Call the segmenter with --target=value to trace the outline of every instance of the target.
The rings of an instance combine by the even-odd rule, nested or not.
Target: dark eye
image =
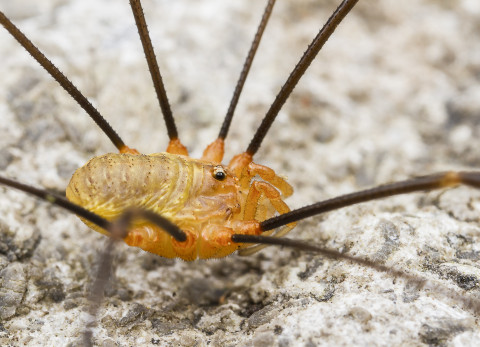
[[[225,171],[222,166],[218,166],[214,168],[213,173],[213,177],[217,180],[221,181],[225,180],[227,176]]]

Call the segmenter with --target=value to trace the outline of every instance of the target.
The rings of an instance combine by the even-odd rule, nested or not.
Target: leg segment
[[[166,151],[168,153],[182,155],[188,156],[188,152],[186,148],[180,141],[178,138],[174,138],[170,140]]]
[[[208,226],[204,229],[203,229],[200,237],[198,241],[198,257],[202,259],[215,258],[219,258],[224,257],[232,253],[243,246],[232,241],[232,235],[236,234],[247,235],[260,235],[262,232],[257,221],[235,221],[226,226],[212,225]]]
[[[265,199],[270,203],[279,214],[283,214],[290,211],[289,207],[285,204],[280,194],[277,189],[282,193],[283,197],[287,197],[293,194],[293,188],[282,178],[275,173],[275,171],[265,166],[253,163],[251,155],[246,152],[233,158],[228,167],[239,177],[239,184],[244,191],[248,191],[244,209],[244,221],[259,220],[263,220],[267,214],[268,206]],[[253,246],[247,245],[243,245],[239,248],[246,248],[240,250],[238,254],[244,256],[252,254],[266,247],[265,245],[259,245]],[[289,223],[273,236],[280,237],[285,235],[295,227],[296,223]],[[251,184],[252,178],[257,175],[260,176],[265,182],[256,181]],[[264,235],[272,235],[274,231],[270,231]]]
[[[270,230],[316,215],[324,213],[360,203],[402,194],[424,191],[428,191],[462,185],[480,188],[480,172],[476,171],[461,171],[459,172],[451,171],[422,176],[406,180],[382,185],[372,188],[340,196],[330,199],[318,202],[266,220],[261,223],[262,230]]]
[[[265,181],[269,183],[276,188],[281,191],[284,198],[293,195],[293,189],[290,184],[287,183],[286,180],[276,174],[274,170],[265,166],[250,162],[242,174],[240,180],[240,184],[243,188],[244,184],[248,185],[253,177],[257,175],[261,177]]]
[[[215,163],[221,163],[224,155],[224,140],[220,138],[217,138],[216,140],[209,145],[207,147],[204,151],[201,159],[207,161],[209,161]]]
[[[254,220],[258,210],[267,208],[267,206],[261,206],[260,204],[263,196],[264,196],[279,214],[289,213],[290,209],[281,198],[280,193],[269,183],[258,181],[254,181],[251,186],[246,200],[244,212],[244,220],[247,221]],[[240,248],[249,247],[245,249],[240,250],[238,254],[244,256],[253,254],[266,247],[266,245],[257,245],[255,246],[243,246]],[[274,236],[277,237],[282,237],[295,227],[296,223],[289,223],[277,232]],[[268,236],[273,234],[273,230],[265,232],[261,235]]]

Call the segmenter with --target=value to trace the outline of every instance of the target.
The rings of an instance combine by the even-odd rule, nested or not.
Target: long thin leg
[[[300,79],[304,74],[323,46],[333,33],[337,27],[359,0],[344,0],[337,8],[313,40],[291,73],[273,102],[252,139],[246,151],[234,157],[228,165],[238,176],[242,171],[252,160],[253,156],[257,151],[279,112],[283,106]]]
[[[174,154],[189,155],[186,147],[181,144],[168,99],[164,85],[150,37],[144,15],[142,6],[140,0],[130,0],[130,3],[145,55],[159,103],[162,111],[170,141],[167,152]]]
[[[309,251],[336,260],[345,260],[354,263],[372,268],[380,272],[384,272],[393,277],[406,279],[409,283],[414,285],[418,289],[427,288],[427,280],[416,275],[413,275],[401,270],[386,266],[374,261],[365,258],[352,256],[342,253],[338,251],[320,247],[307,241],[291,240],[293,239],[253,235],[242,235],[236,234],[232,236],[232,242],[245,243],[253,243],[268,245],[281,245],[290,248],[294,248],[303,251]],[[453,291],[449,288],[433,281],[428,287],[432,290],[448,298],[452,298],[459,302],[463,303],[464,307],[473,311],[478,315],[480,312],[480,300],[473,297],[468,297],[463,294],[459,294]]]
[[[244,64],[238,81],[236,86],[225,118],[218,136],[219,138],[224,139],[226,138],[233,116],[235,110],[241,93],[247,77],[260,42],[269,19],[272,12],[275,0],[269,0],[265,10],[251,46]]]
[[[426,191],[461,185],[468,185],[476,188],[480,188],[480,172],[471,171],[455,172],[450,172],[438,173],[389,184],[382,185],[377,187],[341,196],[306,206],[261,222],[260,226],[264,231],[269,230],[316,215],[360,203],[396,195],[404,194],[421,191]]]
[[[73,213],[86,220],[87,220],[108,231],[111,229],[111,222],[100,216],[84,208],[69,201],[63,197],[47,191],[40,189],[0,176],[0,184],[22,191],[28,194],[33,195],[43,200],[63,208],[68,211]],[[142,211],[142,213],[149,214],[148,218],[163,229],[178,241],[182,242],[186,240],[186,235],[180,228],[165,218],[155,213]]]
[[[314,39],[282,87],[266,114],[263,120],[247,149],[246,152],[253,156],[258,150],[264,138],[280,110],[286,101],[298,82],[317,55],[323,46],[333,33],[338,25],[356,4],[359,0],[344,0],[338,7]]]
[[[0,10],[0,22],[6,29],[27,51],[72,97],[87,113],[108,137],[119,151],[123,153],[138,153],[137,151],[126,146],[123,141],[106,120],[102,116],[98,111],[68,78],[49,60],[45,56]]]
[[[229,107],[220,131],[217,139],[206,148],[201,159],[208,161],[219,163],[222,161],[224,153],[224,141],[228,133],[238,101],[255,56],[257,50],[274,6],[276,0],[269,0],[269,1],[265,9],[260,23],[243,66],[241,73],[236,85]]]
[[[114,247],[117,242],[122,240],[127,236],[129,227],[135,220],[141,219],[150,221],[160,227],[165,225],[164,221],[156,214],[145,210],[137,209],[128,209],[116,220],[109,223],[108,230],[110,237],[103,251],[100,255],[100,263],[88,298],[89,303],[87,308],[87,312],[90,316],[82,337],[84,345],[93,346],[93,334],[91,329],[95,327],[97,322],[97,315],[103,299],[105,288],[109,281],[113,270]]]

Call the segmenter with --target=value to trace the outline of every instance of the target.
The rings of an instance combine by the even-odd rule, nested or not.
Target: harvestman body
[[[189,223],[182,224],[187,218],[188,212],[183,216],[176,210],[171,214],[153,210],[167,219],[166,220],[139,210],[125,213],[132,205],[138,208],[152,210],[148,204],[136,203],[127,203],[118,207],[113,201],[107,190],[103,202],[90,205],[88,199],[81,198],[82,194],[87,196],[109,183],[111,176],[103,182],[93,181],[92,176],[102,176],[104,172],[99,173],[91,168],[99,166],[101,170],[108,161],[123,162],[125,167],[136,167],[142,159],[147,161],[145,165],[155,165],[122,144],[112,131],[106,131],[122,154],[94,159],[84,175],[73,179],[67,191],[67,197],[72,201],[109,220],[118,222],[110,223],[50,194],[23,187],[31,193],[68,208],[80,215],[96,230],[124,238],[126,226],[132,223],[148,224],[149,229],[156,225],[169,232],[173,236],[168,236],[163,231],[152,238],[157,242],[160,237],[166,244],[172,242],[167,251],[163,249],[159,251],[149,248],[151,243],[141,248],[168,257],[180,257],[189,260],[200,257],[223,256],[243,247],[241,242],[282,244],[306,250],[316,251],[335,258],[344,258],[407,278],[417,283],[422,282],[400,271],[393,270],[365,260],[322,249],[302,242],[291,242],[285,239],[258,237],[259,234],[270,235],[266,231],[287,225],[285,230],[274,236],[281,236],[290,230],[295,222],[310,216],[360,202],[402,193],[453,186],[464,184],[479,187],[479,178],[477,172],[468,172],[437,174],[381,187],[316,204],[290,213],[280,197],[279,190],[285,196],[291,195],[291,191],[287,183],[266,167],[253,164],[252,159],[271,123],[296,83],[290,81],[279,103],[273,105],[271,111],[254,139],[245,153],[239,155],[226,167],[220,165],[223,155],[223,140],[227,134],[220,135],[218,140],[211,145],[204,154],[203,162],[187,160],[183,155],[187,154],[183,146],[179,143],[174,126],[168,126],[171,142],[166,154],[157,155],[165,169],[178,164],[190,168],[198,164],[198,171],[207,170],[203,173],[199,173],[200,181],[204,183],[207,178],[212,182],[205,185],[210,188],[217,182],[230,181],[233,191],[228,190],[225,183],[221,183],[221,195],[225,195],[223,189],[227,189],[227,194],[239,195],[230,205],[223,203],[205,212],[205,220],[212,221],[212,213],[220,211],[227,217],[220,227],[229,230],[219,243],[220,252],[216,249],[211,253],[202,253],[203,248],[196,245],[185,253],[179,252],[177,246],[184,250],[183,243],[194,244],[202,233],[214,223],[195,223],[203,217],[198,217]],[[137,245],[142,242],[145,231],[130,231],[126,236],[126,243]],[[334,17],[332,28],[327,27],[320,36],[319,42],[325,41],[341,19]],[[320,43],[305,54],[305,60],[312,60],[324,43]],[[90,191],[80,188],[81,182],[90,182],[90,186],[99,185]],[[270,219],[270,207],[276,209],[282,216]],[[258,174],[266,183],[251,183],[251,179]],[[3,183],[13,186],[22,187],[7,179],[2,179]],[[339,13],[353,4],[347,1],[339,9]],[[197,234],[190,232],[195,225],[201,225]],[[130,176],[123,171],[112,175],[122,177]],[[92,205],[109,205],[109,209],[103,210]],[[299,69],[306,69],[310,63],[302,62]],[[136,16],[137,22],[142,20],[140,12],[137,8]],[[303,73],[298,73],[291,78],[298,81]],[[190,186],[195,186],[196,182],[193,178]],[[2,19],[2,24],[8,23],[6,19]],[[219,233],[209,231],[207,235]],[[134,7],[140,5],[132,1]],[[178,231],[178,226],[186,235]],[[341,18],[349,11],[345,10]],[[142,199],[151,200],[151,196]]]

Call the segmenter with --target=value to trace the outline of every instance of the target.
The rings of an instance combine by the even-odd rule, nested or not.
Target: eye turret
[[[222,181],[226,179],[227,177],[227,175],[225,169],[221,166],[216,166],[213,170],[212,174],[215,179],[219,181]]]

